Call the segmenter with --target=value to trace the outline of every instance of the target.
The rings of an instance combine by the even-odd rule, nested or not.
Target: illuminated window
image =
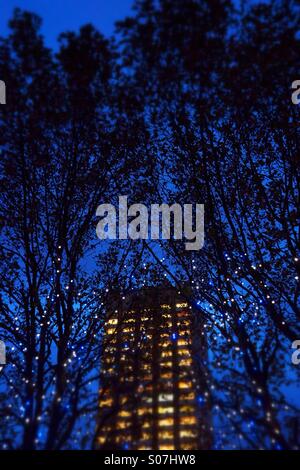
[[[166,312],[162,314],[162,317],[165,318],[171,318],[172,316],[172,314],[167,312]]]
[[[124,436],[120,435],[121,436],[117,436],[115,440],[116,440],[116,443],[120,443],[124,442]],[[127,443],[131,442],[131,440],[130,436],[126,436],[126,439]]]
[[[106,356],[105,358],[104,356],[104,361],[106,364],[110,364],[114,362],[114,358],[112,357]]]
[[[117,422],[117,429],[121,430],[126,429],[130,426],[130,423],[127,421],[121,421]]]
[[[179,339],[177,344],[179,345],[177,346],[185,346],[189,344],[188,340],[186,339],[181,339],[183,338]]]
[[[181,430],[180,433],[180,437],[183,438],[193,438],[197,437],[197,433],[193,430]]]
[[[161,378],[164,379],[171,379],[172,377],[172,372],[165,372],[161,374]]]
[[[172,366],[172,362],[162,362],[161,365],[162,367],[171,368]]]
[[[122,410],[119,412],[119,416],[122,417],[130,417],[131,415],[131,413],[130,412],[125,410]]]
[[[114,338],[110,337],[109,340],[109,345],[107,345],[106,350],[106,354],[107,356],[111,356],[115,357],[115,353],[116,349],[115,347],[111,345],[113,343],[112,339]]]
[[[160,427],[164,427],[173,426],[174,424],[174,419],[170,417],[168,418],[160,419],[158,423]]]
[[[195,444],[183,443],[181,446],[181,450],[195,450]]]
[[[186,349],[179,349],[178,352],[179,355],[182,356],[187,356],[189,355],[189,351]]]
[[[186,303],[177,303],[176,306],[176,308],[185,308],[189,305]]]
[[[159,394],[158,401],[161,402],[173,401],[174,396],[172,395],[174,394]]]
[[[177,322],[177,325],[181,331],[185,330],[190,328],[190,322],[186,320],[181,320]]]
[[[159,450],[175,450],[175,447],[173,445],[167,444],[162,444],[159,446]]]
[[[100,406],[112,406],[113,400],[112,398],[108,398],[104,400],[101,400],[100,402]]]
[[[125,333],[129,333],[134,332],[134,327],[127,327],[125,328],[124,328],[123,332]]]
[[[165,341],[167,340],[160,342],[159,345],[164,348],[166,348],[170,346],[171,345],[170,341]]]
[[[171,306],[167,304],[165,304],[161,305],[161,307],[162,309],[171,310]]]
[[[181,328],[180,331],[180,335],[182,336],[186,336],[190,337],[191,332],[189,328]]]
[[[135,323],[135,318],[127,318],[129,319],[125,319],[125,324],[134,323]]]
[[[180,409],[180,413],[193,413],[195,412],[195,408],[192,406],[187,405],[185,406],[181,406]]]
[[[181,381],[179,383],[179,389],[184,389],[191,388],[192,386],[192,382],[188,381],[189,382]]]
[[[189,393],[184,395],[181,397],[185,399],[183,400],[194,400],[195,398],[195,394],[192,392]]]
[[[190,358],[183,358],[185,359],[181,359],[179,362],[179,366],[191,366],[192,364],[192,359]]]
[[[153,424],[149,421],[143,421],[142,425],[142,429],[149,429],[152,425]]]
[[[149,413],[149,410],[146,408],[141,408],[139,409],[138,410],[138,416],[143,416]]]
[[[169,333],[161,333],[160,337],[163,338],[169,338]]]
[[[161,414],[173,414],[174,412],[174,408],[172,407],[163,407],[159,406],[158,409],[158,413]]]
[[[116,329],[114,328],[110,328],[107,330],[107,334],[112,334],[116,332]]]
[[[171,357],[172,355],[172,351],[162,351],[161,353],[161,357],[163,358],[167,357]]]
[[[180,418],[180,424],[188,425],[192,425],[196,424],[196,417],[194,416],[184,416]]]
[[[173,432],[171,431],[160,431],[158,435],[159,439],[173,439],[174,437]]]
[[[114,318],[112,318],[108,320],[107,324],[110,325],[117,325],[118,323],[118,319]]]
[[[145,403],[151,404],[153,401],[152,397],[146,397],[143,399]]]
[[[102,436],[98,438],[98,442],[101,444],[104,444],[106,441],[106,437]]]

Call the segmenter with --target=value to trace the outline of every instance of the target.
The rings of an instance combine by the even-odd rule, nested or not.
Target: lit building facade
[[[118,297],[111,301],[104,328],[101,375],[100,405],[97,447],[109,449],[160,450],[186,450],[207,449],[211,447],[209,394],[206,387],[207,372],[205,366],[207,354],[205,335],[198,316],[193,314],[184,297],[173,289],[152,287],[140,290],[125,298]]]

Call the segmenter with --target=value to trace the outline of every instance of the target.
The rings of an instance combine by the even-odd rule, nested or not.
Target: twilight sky
[[[93,23],[104,35],[108,36],[113,33],[114,25],[115,21],[121,19],[130,14],[132,4],[134,0],[0,0],[0,35],[4,35],[8,32],[7,23],[12,15],[14,8],[18,7],[22,9],[34,12],[43,18],[43,26],[42,31],[46,39],[47,46],[55,47],[57,36],[62,32],[68,30],[77,30],[83,23]]]

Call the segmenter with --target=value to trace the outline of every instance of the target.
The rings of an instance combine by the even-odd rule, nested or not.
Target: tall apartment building
[[[101,382],[97,447],[108,449],[163,450],[186,450],[209,449],[211,445],[209,394],[206,387],[207,372],[205,366],[207,354],[205,336],[202,326],[202,322],[188,305],[184,296],[172,289],[161,287],[150,287],[134,292],[125,298],[116,295],[110,303],[104,328],[101,373]]]

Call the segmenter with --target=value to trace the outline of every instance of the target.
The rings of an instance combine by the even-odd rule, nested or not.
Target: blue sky
[[[130,14],[132,4],[134,0],[0,0],[0,35],[4,35],[8,32],[7,23],[12,15],[14,8],[18,7],[22,9],[32,11],[40,15],[43,19],[43,26],[42,31],[45,36],[47,45],[55,48],[57,36],[62,32],[68,30],[77,30],[82,24],[90,22],[94,24],[104,35],[108,36],[113,33],[115,21],[121,19]]]

